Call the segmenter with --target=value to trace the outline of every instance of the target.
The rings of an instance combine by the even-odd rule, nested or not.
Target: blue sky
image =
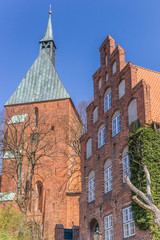
[[[55,42],[57,47],[56,54],[56,69],[65,87],[76,105],[81,100],[88,100],[93,94],[93,87],[92,76],[100,65],[99,47],[107,36],[109,34],[116,40],[116,44],[120,44],[126,51],[126,62],[131,61],[133,64],[148,68],[156,71],[160,71],[160,13],[159,15],[160,4],[160,0],[136,0],[132,1],[128,0],[69,0],[1,0],[0,5],[0,83],[0,109],[13,93],[35,60],[39,53],[39,41],[44,35],[48,20],[48,16],[49,4],[52,3],[52,22]]]

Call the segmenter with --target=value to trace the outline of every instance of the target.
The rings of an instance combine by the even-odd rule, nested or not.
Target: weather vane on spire
[[[49,14],[52,14],[51,7],[51,3],[50,5],[50,9]]]

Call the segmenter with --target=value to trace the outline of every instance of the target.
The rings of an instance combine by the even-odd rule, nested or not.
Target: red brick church
[[[74,161],[73,156],[73,149],[64,139],[66,136],[68,141],[72,141],[71,130],[68,126],[76,124],[81,133],[81,123],[78,114],[72,101],[68,93],[64,87],[55,69],[55,54],[56,48],[54,40],[51,19],[51,12],[50,10],[47,29],[43,38],[40,42],[40,51],[39,55],[13,94],[5,105],[5,109],[6,131],[10,130],[10,138],[12,134],[12,129],[19,129],[19,135],[22,127],[26,126],[27,122],[34,120],[29,127],[28,133],[32,138],[31,142],[35,143],[39,133],[41,118],[49,128],[48,145],[52,144],[53,148],[48,151],[53,152],[51,158],[48,153],[40,160],[40,164],[47,167],[45,173],[44,168],[36,167],[32,187],[37,193],[36,197],[34,193],[32,193],[30,205],[27,214],[28,220],[32,221],[34,214],[34,219],[39,225],[44,239],[54,239],[61,240],[67,237],[71,239],[77,239],[77,235],[79,222],[79,213],[80,177],[75,173],[69,174],[74,170],[71,164]],[[2,183],[0,197],[0,204],[1,208],[5,204],[16,199],[17,186],[15,183],[13,174],[12,177],[6,173],[2,174]],[[4,154],[3,170],[6,165],[11,167],[14,156],[13,150],[7,149]],[[27,165],[22,165],[23,169],[21,179],[25,178]],[[27,151],[25,147],[18,152]],[[60,124],[65,123],[64,127]]]

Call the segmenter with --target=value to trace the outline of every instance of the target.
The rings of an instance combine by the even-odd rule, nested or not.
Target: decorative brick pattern
[[[156,79],[160,79],[160,74],[145,70],[139,74],[139,67],[135,66],[131,63],[125,63],[125,52],[119,45],[115,48],[115,41],[109,35],[101,46],[100,51],[101,66],[100,67],[93,76],[94,88],[94,99],[87,109],[87,133],[81,137],[81,147],[82,151],[81,158],[82,186],[82,192],[80,198],[80,240],[89,240],[93,239],[93,233],[98,223],[100,232],[102,233],[102,239],[104,240],[104,217],[112,214],[113,218],[113,228],[114,240],[120,240],[124,239],[123,230],[123,208],[130,206],[131,202],[131,194],[129,189],[123,181],[122,153],[127,144],[126,139],[129,135],[128,106],[133,99],[137,99],[137,116],[141,123],[148,123],[152,120],[157,120],[155,113],[157,108],[157,104],[153,104],[156,100],[153,94],[153,89],[155,89],[155,84],[153,87],[153,80],[150,82],[151,75],[156,75]],[[107,159],[112,159],[112,190],[104,195],[104,165]],[[88,204],[88,177],[91,170],[95,170],[95,200]],[[112,138],[112,118],[117,109],[120,113],[121,131]],[[108,88],[111,88],[112,98],[112,105],[110,109],[104,113],[104,97],[105,93]],[[151,240],[152,238],[148,231],[142,231],[136,228],[136,235],[129,238],[129,239],[142,240]],[[104,124],[105,128],[105,144],[98,149],[98,129],[101,124]],[[86,143],[88,138],[92,138],[92,156],[86,160]],[[125,93],[119,100],[119,84],[124,78],[125,82]],[[98,105],[98,120],[93,124],[93,111]],[[116,62],[116,71],[113,75],[112,68],[114,62]],[[102,84],[101,89],[98,89],[98,82],[101,77]],[[160,97],[160,89],[158,86],[157,91]],[[108,81],[106,81],[106,74],[108,74]],[[107,67],[106,64],[106,54],[107,56]]]

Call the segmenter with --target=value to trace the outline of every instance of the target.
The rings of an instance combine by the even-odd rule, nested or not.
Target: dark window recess
[[[42,199],[43,195],[42,194],[43,189],[43,185],[39,180],[37,183],[38,198],[38,208],[40,211],[41,213],[42,211]]]
[[[38,126],[38,114],[39,116],[38,112],[38,109],[39,108],[35,107],[35,128],[39,127]]]
[[[72,229],[64,229],[64,239],[68,239],[67,240],[71,239],[72,240],[73,232],[72,234]]]
[[[54,131],[54,126],[51,126],[51,130]]]
[[[31,137],[31,143],[38,143],[39,141],[39,133],[33,133],[29,136]]]

